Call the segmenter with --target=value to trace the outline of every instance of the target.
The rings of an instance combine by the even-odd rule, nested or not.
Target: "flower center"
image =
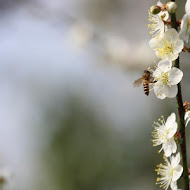
[[[159,84],[164,85],[169,85],[170,80],[169,79],[169,72],[166,72],[161,74],[157,77],[155,77],[156,82],[157,81],[160,81],[162,83],[157,83],[154,85],[158,85],[156,84],[161,85]]]
[[[163,39],[163,45],[159,48],[157,50],[160,56],[172,54],[174,53],[174,44],[171,40],[171,42],[169,42],[165,39]]]
[[[169,73],[167,71],[166,73],[162,73],[160,77],[160,81],[161,80],[163,84],[168,84],[169,80]]]
[[[170,175],[171,176],[173,176],[174,172],[174,168],[171,168]]]

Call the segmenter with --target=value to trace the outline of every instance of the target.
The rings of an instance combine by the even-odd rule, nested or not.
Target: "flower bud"
[[[183,140],[181,134],[182,133],[176,132],[174,136],[174,138],[177,144],[181,144]]]
[[[150,12],[153,14],[157,14],[161,11],[161,7],[160,7],[156,5],[155,5],[150,8]]]
[[[183,107],[186,112],[188,112],[189,111],[190,103],[187,101],[186,100],[183,104]]]
[[[174,2],[168,2],[166,5],[166,7],[167,11],[171,14],[175,13],[177,8],[177,4]]]

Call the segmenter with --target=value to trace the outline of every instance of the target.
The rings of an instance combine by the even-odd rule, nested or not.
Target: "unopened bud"
[[[183,105],[184,110],[187,112],[189,109],[190,103],[187,101],[185,101]]]
[[[181,133],[177,132],[176,132],[174,136],[174,138],[177,144],[181,144],[183,140],[182,137]]]
[[[167,11],[171,14],[175,13],[177,8],[177,4],[174,2],[168,2],[166,5],[166,7]]]
[[[161,11],[161,7],[157,6],[159,5],[155,5],[150,8],[150,12],[153,14],[157,14]]]

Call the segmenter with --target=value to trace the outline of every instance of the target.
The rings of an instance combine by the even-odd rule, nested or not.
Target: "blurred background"
[[[148,44],[151,37],[147,28],[148,20],[148,9],[158,1],[154,0],[55,0],[51,1],[45,0],[0,0],[0,7],[0,155],[0,178],[5,176],[6,182],[3,189],[8,190],[114,190],[160,189],[155,186],[156,175],[154,171],[156,165],[162,162],[162,154],[157,154],[158,148],[153,148],[151,140],[152,125],[162,114],[167,118],[172,112],[176,112],[176,104],[175,99],[158,100],[152,91],[149,97],[144,95],[143,87],[133,88],[133,82],[142,75],[143,71],[150,66],[154,67],[154,61],[158,61]],[[181,67],[184,72],[184,76],[182,84],[184,100],[190,100],[190,90],[189,85],[190,75],[189,54],[181,53]],[[178,10],[177,17],[181,18],[184,13],[185,0],[178,0]],[[187,127],[187,143],[190,148],[189,130]],[[190,152],[188,147],[188,158]]]

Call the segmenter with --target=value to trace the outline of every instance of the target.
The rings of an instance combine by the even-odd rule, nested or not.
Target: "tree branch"
[[[183,107],[182,93],[181,89],[181,85],[180,83],[177,85],[178,89],[178,93],[176,97],[178,113],[178,119],[179,133],[181,133],[181,136],[183,140],[181,144],[180,145],[181,152],[182,158],[183,168],[183,172],[184,188],[185,190],[189,190],[189,184],[188,171],[187,158],[186,143],[185,128],[184,117],[185,111]],[[171,14],[171,26],[177,30],[178,30],[178,23],[176,19],[176,14]],[[180,64],[179,57],[176,61],[175,59],[174,65],[175,67],[180,68]],[[175,2],[175,0],[171,0],[174,2]]]

